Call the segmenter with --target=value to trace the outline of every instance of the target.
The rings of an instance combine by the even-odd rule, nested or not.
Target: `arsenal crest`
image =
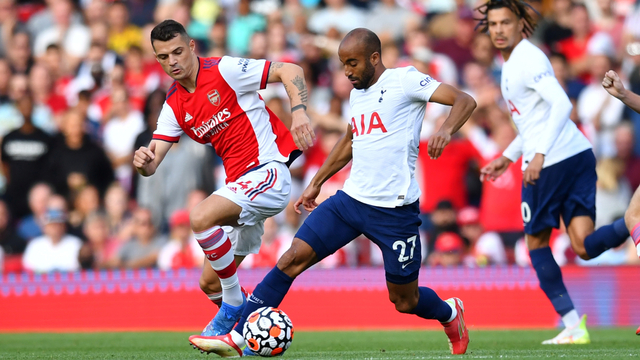
[[[220,96],[218,91],[216,90],[211,90],[207,95],[210,102],[215,106],[219,106],[220,102]]]

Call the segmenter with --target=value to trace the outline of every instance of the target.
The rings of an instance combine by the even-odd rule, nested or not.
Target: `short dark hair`
[[[364,28],[356,28],[348,33],[344,38],[343,41],[351,37],[355,37],[361,46],[365,53],[364,55],[368,57],[369,56],[376,52],[381,55],[382,51],[381,41],[377,35],[372,31],[368,29]]]
[[[165,20],[159,24],[155,26],[151,32],[150,39],[153,46],[154,40],[163,41],[163,42],[171,40],[177,36],[183,36],[186,40],[190,39],[183,25],[179,23],[174,20]]]

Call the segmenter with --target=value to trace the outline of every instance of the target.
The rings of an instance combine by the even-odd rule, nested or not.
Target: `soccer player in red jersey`
[[[222,299],[220,310],[202,333],[208,335],[226,334],[234,326],[246,304],[246,296],[242,293],[235,267],[247,254],[259,252],[264,219],[278,214],[289,202],[291,179],[288,166],[299,154],[313,144],[315,136],[306,113],[307,91],[303,71],[298,65],[225,56],[218,58],[201,58],[195,54],[195,42],[188,35],[182,25],[172,20],[165,20],[151,31],[151,40],[157,60],[167,74],[175,80],[169,89],[151,142],[148,147],[141,147],[135,153],[133,164],[142,176],[152,176],[172,146],[184,132],[196,142],[214,147],[217,153],[222,159],[227,177],[225,186],[215,192],[195,207],[190,214],[191,227],[206,257],[200,284],[211,300]],[[268,82],[282,82],[291,101],[292,122],[290,131],[267,107],[257,91],[266,87]]]

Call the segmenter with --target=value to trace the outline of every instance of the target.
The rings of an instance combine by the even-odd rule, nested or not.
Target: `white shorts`
[[[242,208],[238,222],[241,226],[224,228],[228,235],[234,247],[234,254],[244,256],[258,253],[261,245],[261,237],[264,231],[264,220],[281,212],[289,204],[291,188],[291,177],[288,167],[283,163],[273,161],[266,164],[260,168],[249,172],[239,178],[234,182],[230,182],[213,193],[232,201]]]

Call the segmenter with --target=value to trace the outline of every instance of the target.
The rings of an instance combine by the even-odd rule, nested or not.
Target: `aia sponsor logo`
[[[215,106],[219,106],[220,104],[220,96],[219,92],[215,89],[207,93],[208,100]]]
[[[229,191],[230,189],[233,193],[237,193],[237,187],[229,187]]]
[[[356,117],[352,117],[351,122],[352,132],[355,137],[367,134],[370,134],[374,130],[378,130],[375,132],[386,133],[387,131],[378,113],[374,112],[369,116],[368,123],[365,119],[365,114],[361,114],[359,123],[356,119]]]

